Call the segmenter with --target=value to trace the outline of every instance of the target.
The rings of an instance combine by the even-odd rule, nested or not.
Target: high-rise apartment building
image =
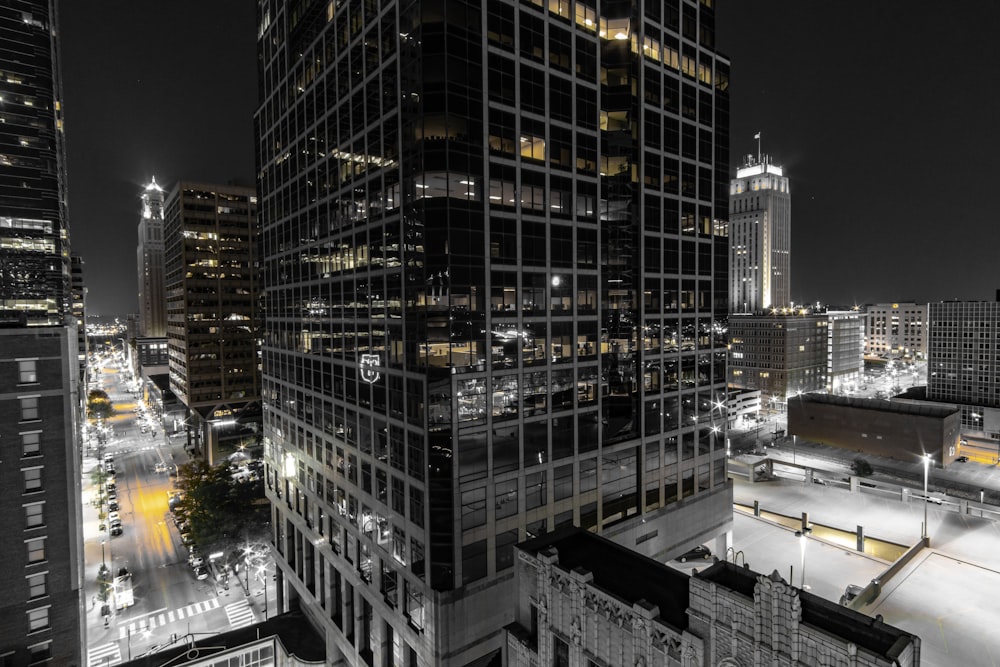
[[[1000,441],[1000,354],[995,343],[1000,335],[1000,303],[947,301],[928,304],[928,371],[927,400],[955,404],[961,409],[963,432]]]
[[[82,592],[83,570],[80,454],[76,444],[80,404],[77,325],[71,287],[71,258],[65,202],[64,151],[56,3],[52,0],[11,0],[0,5],[0,281],[0,462],[0,514],[5,534],[0,546],[0,591],[0,664],[15,667],[40,664],[81,665],[85,631]]]
[[[789,181],[782,168],[774,164],[768,156],[754,158],[751,154],[737,171],[736,178],[731,180],[729,203],[730,266],[729,313],[758,313],[791,305],[790,279],[791,252],[790,198]]]
[[[166,305],[164,239],[164,190],[156,183],[155,176],[145,188],[141,198],[141,213],[137,230],[138,242],[136,251],[139,313],[139,336],[157,338],[166,336]]]
[[[260,388],[258,338],[257,196],[254,188],[179,182],[171,191],[164,206],[167,326],[170,389],[188,409],[188,434],[197,438],[208,461],[213,464],[232,442],[242,443],[248,427],[259,423]]]
[[[923,359],[927,355],[928,304],[893,303],[891,304],[874,304],[866,306],[866,332],[865,351],[867,355],[888,358]]]
[[[354,2],[258,0],[261,103],[257,117],[266,313],[263,365],[267,475],[283,604],[294,602],[325,628],[333,664],[465,665],[498,653],[510,606],[515,542],[574,523],[660,559],[727,532],[732,522],[724,443],[711,429],[711,405],[725,390],[725,352],[712,324],[725,313],[727,288],[728,62],[715,51],[713,2],[382,1]]]

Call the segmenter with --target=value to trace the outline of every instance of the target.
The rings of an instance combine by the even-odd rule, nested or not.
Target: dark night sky
[[[790,174],[792,193],[792,292],[795,302],[816,301],[844,305],[869,302],[992,299],[1000,280],[994,249],[1000,237],[991,206],[991,165],[1000,155],[1000,134],[989,130],[997,113],[994,68],[1000,60],[994,31],[1000,24],[1000,4],[960,2],[943,9],[929,3],[834,2],[718,0],[717,47],[731,58],[731,168],[756,148],[753,133],[762,131],[763,149]],[[136,310],[135,245],[141,187],[153,175],[168,188],[178,179],[252,183],[254,172],[252,115],[256,107],[255,4],[249,0],[174,0],[164,3],[131,0],[71,1],[60,3],[73,249],[85,257],[90,313],[119,316]]]

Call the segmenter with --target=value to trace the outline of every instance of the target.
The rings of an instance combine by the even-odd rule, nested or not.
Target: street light
[[[800,570],[800,589],[807,590],[805,583],[805,556],[807,536],[812,532],[812,529],[808,527],[804,527],[803,529],[795,532],[795,536],[799,538],[801,559]]]
[[[929,502],[928,491],[928,475],[929,471],[930,455],[925,453],[923,457],[924,471],[924,517],[922,533],[922,539],[927,539],[928,535],[928,526],[927,528],[928,517],[927,506]]]

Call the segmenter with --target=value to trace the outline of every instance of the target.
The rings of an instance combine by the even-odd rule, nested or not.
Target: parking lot
[[[932,505],[927,508],[931,548],[924,550],[894,578],[884,583],[881,595],[860,611],[870,615],[881,614],[886,622],[922,637],[922,665],[1000,665],[1000,639],[995,632],[1000,616],[995,600],[1000,592],[1000,530],[996,521]],[[868,536],[909,546],[919,541],[924,504],[836,487],[782,479],[752,484],[734,479],[735,502],[752,506],[756,499],[762,508],[793,518],[807,511],[811,522],[851,530],[860,524]],[[800,542],[789,528],[739,512],[734,515],[733,547],[753,570],[767,575],[776,569],[781,576],[799,586],[802,560]],[[805,582],[812,592],[837,603],[849,584],[864,586],[886,569],[889,562],[859,554],[855,550],[810,537],[805,550]]]

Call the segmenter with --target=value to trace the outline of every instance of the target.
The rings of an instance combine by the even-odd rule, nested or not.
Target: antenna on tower
[[[758,165],[761,161],[761,132],[759,131],[753,136],[757,141],[757,149],[758,147],[757,159]]]

